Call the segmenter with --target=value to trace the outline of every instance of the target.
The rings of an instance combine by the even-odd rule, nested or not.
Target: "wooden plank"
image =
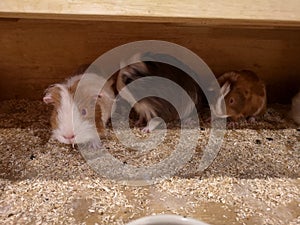
[[[298,90],[300,82],[300,65],[299,61],[300,43],[300,29],[258,29],[211,27],[204,27],[185,25],[151,23],[115,22],[75,21],[40,20],[24,20],[0,21],[0,74],[1,78],[0,89],[0,99],[20,98],[41,99],[44,89],[50,84],[61,81],[70,75],[80,64],[89,63],[105,52],[115,47],[132,41],[152,39],[163,40],[173,42],[189,48],[201,57],[217,75],[229,70],[245,68],[255,70],[267,83],[270,102],[289,102],[292,95]]]
[[[0,17],[13,18],[30,18],[53,19],[82,20],[126,21],[143,22],[184,23],[203,25],[232,25],[255,26],[300,26],[300,0],[289,0],[285,1],[279,0],[213,0],[183,0],[179,1],[169,0],[146,0],[142,1],[138,0],[123,1],[99,0],[72,0],[68,1],[58,0],[0,0]]]

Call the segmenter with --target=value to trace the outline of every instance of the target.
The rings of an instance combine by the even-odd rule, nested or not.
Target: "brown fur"
[[[263,81],[253,72],[248,70],[243,70],[241,71],[235,71],[227,73],[221,76],[218,80],[221,86],[227,81],[229,81],[231,85],[230,87],[231,91],[225,96],[225,101],[227,113],[233,120],[237,120],[244,117],[245,118],[253,116],[260,116],[264,114],[266,110],[266,94],[265,85]]]
[[[297,94],[293,97],[292,102],[291,115],[294,121],[299,125],[300,125],[300,92],[297,93],[299,94]]]
[[[98,133],[102,136],[106,135],[105,134],[105,126],[102,121],[102,113],[99,101],[101,101],[102,100],[95,96],[95,99],[89,99],[92,97],[88,95],[83,103],[84,104],[80,103],[77,105],[82,108],[86,108],[88,111],[88,115],[85,117],[89,120],[93,120],[94,119]],[[74,99],[74,97],[80,80],[78,80],[70,87],[69,86],[69,91],[72,95]],[[95,106],[94,111],[92,110],[94,106],[95,103]]]
[[[52,104],[54,107],[54,111],[53,109],[51,115],[50,120],[50,124],[53,129],[57,129],[58,127],[57,114],[58,114],[56,109],[60,106],[60,102],[61,98],[59,91],[59,88],[55,86],[50,86],[46,91],[46,95],[51,95],[52,99],[51,105]]]
[[[79,110],[85,107],[88,111],[87,119],[89,120],[93,119],[94,114],[92,110],[93,108],[93,104],[96,103],[95,108],[95,118],[94,118],[96,126],[98,132],[102,137],[105,133],[105,126],[102,121],[102,113],[101,108],[99,102],[102,99],[85,99],[86,101],[82,103],[82,102],[77,105],[81,108]],[[52,99],[51,103],[54,107],[50,118],[50,123],[53,130],[57,129],[58,127],[58,123],[57,119],[58,113],[57,111],[60,106],[61,103],[60,88],[56,86],[52,86],[46,90],[46,95],[51,95]],[[72,86],[68,87],[68,90],[72,97],[73,98],[74,98],[78,85],[79,81],[81,80],[77,80]]]

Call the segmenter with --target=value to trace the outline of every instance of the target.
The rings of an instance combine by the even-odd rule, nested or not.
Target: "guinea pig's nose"
[[[71,140],[75,138],[75,135],[73,134],[69,135],[63,135],[63,137],[67,140]]]

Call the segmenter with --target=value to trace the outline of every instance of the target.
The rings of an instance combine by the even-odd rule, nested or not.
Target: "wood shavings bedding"
[[[272,105],[265,116],[253,123],[242,121],[228,128],[222,147],[217,157],[208,169],[202,173],[197,173],[196,169],[202,154],[202,149],[206,144],[210,129],[208,123],[202,123],[199,132],[198,146],[192,159],[174,177],[161,181],[157,184],[148,186],[126,186],[98,175],[88,166],[78,150],[49,139],[50,135],[49,121],[50,109],[41,102],[24,100],[11,100],[1,102],[0,107],[0,220],[0,224],[123,224],[146,215],[165,213],[172,213],[192,217],[213,224],[300,224],[300,189],[299,169],[300,149],[299,145],[300,133],[295,124],[286,117],[288,106]],[[170,154],[178,136],[176,129],[171,129],[165,144],[145,154],[128,149],[121,145],[111,131],[104,143],[115,157],[129,164],[143,166],[157,162]],[[202,115],[207,116],[207,112]]]

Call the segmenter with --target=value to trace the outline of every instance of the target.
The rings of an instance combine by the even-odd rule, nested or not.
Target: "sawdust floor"
[[[228,129],[220,152],[210,167],[204,173],[196,174],[196,168],[201,157],[201,148],[206,144],[210,129],[206,123],[198,130],[200,138],[195,155],[185,167],[173,177],[150,186],[126,186],[98,175],[89,167],[79,151],[68,146],[50,140],[49,117],[50,109],[40,102],[21,100],[1,101],[0,111],[0,224],[123,224],[143,216],[162,213],[169,214],[178,214],[196,218],[212,224],[300,224],[300,197],[299,184],[300,132],[296,125],[285,117],[289,107],[277,105],[271,107],[265,116],[254,123],[241,122],[232,129]],[[166,155],[164,148],[154,150],[142,159],[135,151],[124,149],[112,135],[105,142],[105,146],[110,148],[113,155],[128,164],[151,164],[152,160],[157,161]],[[177,135],[175,130],[170,133],[170,139]]]

